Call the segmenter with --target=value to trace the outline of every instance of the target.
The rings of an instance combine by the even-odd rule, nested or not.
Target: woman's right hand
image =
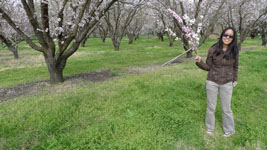
[[[196,62],[200,62],[201,61],[201,57],[198,55],[197,54],[195,58]]]

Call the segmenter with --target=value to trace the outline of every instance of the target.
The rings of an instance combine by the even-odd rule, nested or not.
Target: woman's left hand
[[[233,83],[233,87],[235,87],[237,85],[237,81],[234,81]]]

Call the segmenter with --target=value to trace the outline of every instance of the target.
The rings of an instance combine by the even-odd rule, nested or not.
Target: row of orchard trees
[[[239,42],[238,44],[240,49],[242,44],[248,35],[252,34],[253,35],[261,34],[262,40],[262,45],[266,46],[267,42],[265,36],[267,32],[267,0],[234,0],[236,1],[228,0],[163,0],[151,0],[148,5],[150,6],[151,10],[149,10],[152,17],[156,19],[154,27],[156,30],[156,35],[162,40],[165,33],[167,34],[170,44],[168,45],[172,46],[174,41],[177,37],[182,41],[185,50],[189,48],[189,43],[186,39],[182,33],[182,27],[178,24],[176,19],[173,18],[167,10],[169,8],[171,9],[181,16],[182,16],[183,21],[187,26],[191,26],[193,30],[198,33],[200,37],[199,41],[199,45],[203,44],[208,37],[212,34],[218,34],[218,30],[220,31],[227,26],[232,26],[236,28],[240,35]],[[187,52],[187,57],[191,57],[191,52]]]
[[[92,34],[101,38],[104,43],[107,37],[111,38],[115,50],[119,51],[121,40],[126,35],[128,36],[130,45],[141,34],[151,34],[156,35],[163,41],[163,35],[167,35],[171,47],[177,38],[182,41],[185,50],[190,49],[190,43],[182,32],[182,26],[171,15],[168,11],[169,8],[181,16],[184,24],[191,27],[199,36],[198,45],[202,45],[211,34],[215,34],[227,26],[234,26],[238,31],[240,35],[239,46],[240,47],[248,35],[254,35],[261,34],[263,46],[267,43],[265,38],[267,27],[267,0],[200,0],[19,0],[0,0],[0,40],[14,53],[14,57],[18,59],[17,46],[20,41],[24,40],[34,49],[42,53],[44,57],[50,76],[51,83],[64,82],[63,72],[68,58],[76,52],[80,45],[84,46],[85,42]],[[191,57],[193,53],[189,51],[186,57]],[[37,39],[37,43],[31,39]]]

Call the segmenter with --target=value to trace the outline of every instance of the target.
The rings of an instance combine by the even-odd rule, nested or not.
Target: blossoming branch
[[[184,34],[184,36],[188,41],[191,46],[192,46],[192,50],[196,52],[197,50],[197,48],[199,44],[199,39],[198,35],[201,29],[201,25],[203,24],[198,24],[199,27],[198,28],[197,33],[195,33],[191,26],[195,23],[195,19],[192,20],[186,15],[183,16],[183,19],[180,16],[175,12],[170,9],[167,10],[172,14],[172,15],[178,22],[181,25],[183,34]],[[184,18],[186,25],[185,25],[183,21]]]

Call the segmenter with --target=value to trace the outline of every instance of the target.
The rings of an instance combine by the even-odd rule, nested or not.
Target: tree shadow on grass
[[[42,81],[37,81],[29,83],[19,84],[13,87],[9,88],[0,88],[0,103],[17,97],[26,95],[30,94],[34,94],[34,90],[35,92],[37,88],[42,86],[45,84],[49,84],[49,80],[40,80]],[[84,73],[68,76],[64,77],[65,81],[72,80],[76,80],[76,79],[84,81],[99,82],[104,81],[107,79],[112,77],[112,74],[110,70],[101,70],[103,71],[96,72],[92,72]]]

